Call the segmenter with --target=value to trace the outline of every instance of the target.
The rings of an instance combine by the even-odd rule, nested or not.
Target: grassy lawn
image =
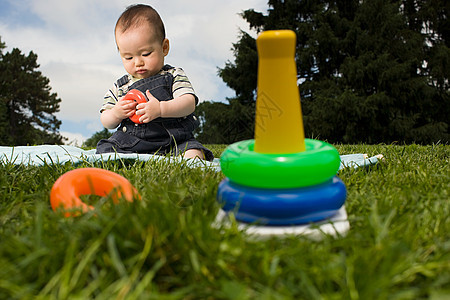
[[[0,165],[0,299],[309,299],[449,299],[450,295],[450,170],[449,165],[450,147],[443,145],[418,146],[376,145],[336,145],[341,154],[366,153],[370,156],[382,153],[386,158],[386,162],[367,168],[341,170],[339,176],[347,185],[348,195],[346,203],[351,229],[345,237],[337,238],[326,236],[320,241],[311,241],[304,237],[291,237],[260,242],[249,239],[234,227],[222,231],[211,226],[219,208],[215,198],[218,184],[223,177],[221,173],[189,168],[185,165],[162,162],[110,162],[95,166],[111,170],[129,179],[141,193],[142,201],[112,205],[110,200],[85,197],[84,201],[94,203],[99,209],[77,218],[64,218],[51,210],[49,202],[50,189],[57,178],[75,167],[69,164],[34,167]],[[217,157],[226,146],[209,144]]]

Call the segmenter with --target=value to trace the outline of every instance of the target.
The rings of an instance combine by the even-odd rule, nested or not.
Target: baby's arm
[[[137,102],[130,100],[123,100],[118,102],[110,109],[106,109],[102,111],[100,119],[104,127],[109,129],[113,129],[117,127],[121,122],[124,119],[131,117],[135,112]]]
[[[147,123],[158,117],[169,118],[174,118],[183,117],[188,115],[194,112],[195,108],[196,102],[195,98],[193,94],[184,94],[174,99],[167,101],[159,101],[154,97],[153,97],[149,91],[145,91],[149,102],[139,104],[135,107],[138,109],[136,113],[138,115],[142,115],[139,120],[144,123]]]

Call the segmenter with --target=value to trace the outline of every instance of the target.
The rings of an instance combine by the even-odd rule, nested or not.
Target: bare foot
[[[378,155],[373,156],[376,157],[378,160],[383,161],[385,160],[383,155],[382,154],[378,154]],[[369,157],[367,154],[363,154],[363,158],[366,159],[370,158]]]
[[[383,155],[381,154],[376,155],[374,156],[378,158],[377,159],[381,161],[385,161],[385,159]]]
[[[205,159],[204,155],[202,151],[198,149],[189,149],[185,151],[183,157],[189,159],[194,159],[198,158],[201,159]]]

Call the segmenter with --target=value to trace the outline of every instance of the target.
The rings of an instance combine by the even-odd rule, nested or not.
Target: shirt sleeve
[[[125,96],[131,83],[135,81],[130,75],[126,75],[122,77],[122,78],[115,82],[113,86],[108,91],[105,95],[104,98],[102,106],[100,110],[100,112],[102,112],[107,109],[111,109],[123,96]],[[122,81],[122,83],[121,84],[118,82]]]
[[[198,104],[198,98],[196,95],[192,85],[190,81],[186,75],[183,69],[179,68],[174,68],[173,74],[173,83],[172,90],[174,99],[175,98],[179,97],[185,94],[192,94],[195,98],[196,104]]]
[[[100,110],[100,113],[104,111],[104,110],[111,109],[118,101],[118,88],[116,83],[114,83],[113,87],[105,94],[102,106]]]

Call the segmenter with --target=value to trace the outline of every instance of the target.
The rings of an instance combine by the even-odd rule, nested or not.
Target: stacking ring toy
[[[305,139],[305,145],[306,151],[294,153],[282,154],[273,154],[259,153],[254,151],[255,140],[248,140],[235,143],[229,146],[223,153],[220,160],[222,172],[233,182],[244,186],[262,188],[293,188],[304,187],[319,184],[327,181],[337,174],[340,163],[340,157],[338,151],[331,145],[322,141],[309,139]]]
[[[70,171],[62,175],[54,184],[51,191],[50,198],[52,208],[55,212],[59,208],[66,210],[80,208],[83,213],[93,209],[94,207],[83,202],[78,196],[91,194],[101,196],[111,195],[115,204],[122,197],[132,203],[134,198],[140,198],[139,194],[132,184],[125,178],[113,172],[107,170],[96,168],[82,168]],[[64,214],[65,217],[76,216],[80,214],[79,212],[72,212],[66,211]]]
[[[124,100],[132,100],[138,102],[138,104],[141,103],[145,103],[148,101],[147,100],[144,94],[140,91],[136,89],[132,89],[121,99]],[[142,124],[139,119],[140,119],[140,116],[135,114],[129,118],[132,121],[137,124]]]
[[[236,220],[248,223],[252,223],[257,222],[266,225],[296,225],[320,221],[335,215],[344,203],[346,196],[346,188],[343,182],[336,176],[325,183],[311,187],[292,189],[275,190],[245,187],[234,183],[227,179],[222,180],[218,188],[218,202],[225,205],[222,209],[226,212],[233,212],[235,216]]]
[[[254,140],[241,141],[228,146],[223,153],[220,160],[221,169],[226,178],[218,185],[217,199],[225,213],[233,213],[237,221],[245,223],[256,223],[256,225],[303,227],[308,227],[308,223],[319,222],[336,215],[343,206],[347,195],[345,185],[336,175],[340,165],[340,156],[336,148],[326,142],[310,139],[305,139],[295,58],[296,34],[290,30],[263,31],[256,40],[258,55],[257,92]]]

